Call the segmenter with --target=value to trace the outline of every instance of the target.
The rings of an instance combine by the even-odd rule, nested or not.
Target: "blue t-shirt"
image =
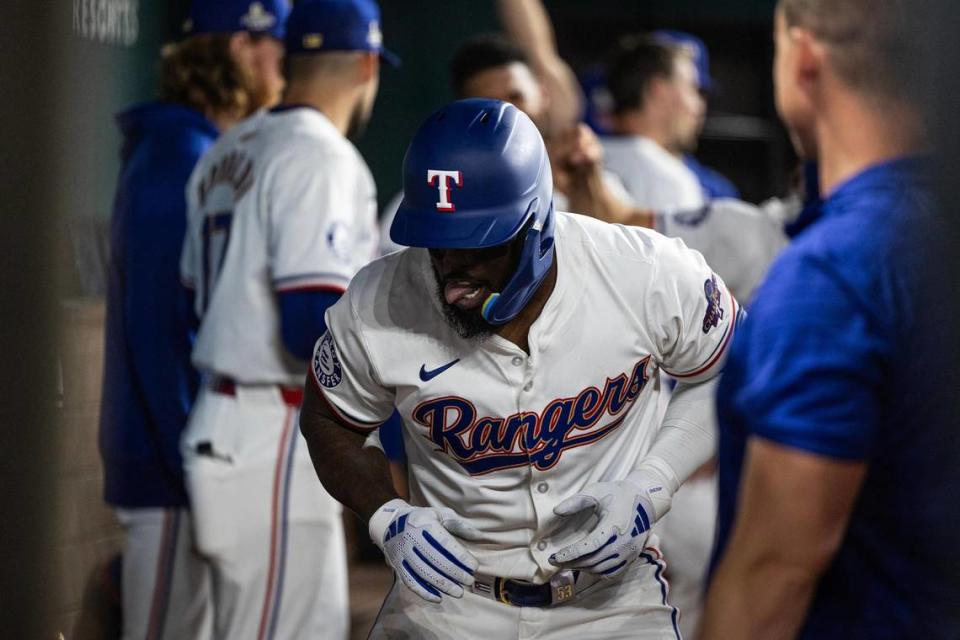
[[[800,638],[826,639],[960,638],[960,425],[950,401],[951,389],[940,387],[957,367],[952,310],[958,287],[946,276],[937,277],[937,256],[947,235],[934,209],[926,160],[906,158],[871,167],[838,187],[825,202],[818,220],[804,230],[771,268],[734,343],[718,391],[720,495],[717,548],[718,557],[728,542],[737,507],[737,491],[748,437],[753,435],[824,457],[868,462],[868,471],[843,543],[819,584]]]
[[[124,135],[123,164],[118,184],[111,223],[111,259],[108,284],[103,388],[101,401],[100,446],[105,472],[105,497],[108,503],[127,508],[186,506],[179,442],[198,387],[198,375],[189,363],[192,344],[191,318],[179,278],[179,262],[186,226],[185,186],[197,161],[218,135],[217,129],[200,113],[188,107],[152,102],[132,108],[118,116],[118,123]]]

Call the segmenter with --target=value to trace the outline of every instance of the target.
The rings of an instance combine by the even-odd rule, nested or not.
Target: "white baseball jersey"
[[[557,213],[555,246],[558,271],[555,289],[529,332],[529,354],[496,334],[481,342],[460,338],[444,319],[427,250],[407,249],[377,260],[357,274],[345,296],[327,312],[328,333],[317,343],[311,370],[321,394],[346,423],[363,432],[375,429],[397,407],[403,419],[412,504],[450,508],[469,519],[485,536],[481,543],[464,543],[480,562],[480,573],[543,583],[556,569],[547,560],[551,553],[577,539],[579,533],[552,512],[554,507],[592,482],[625,478],[644,456],[658,432],[662,409],[659,370],[691,383],[710,378],[719,371],[736,327],[737,302],[696,252],[653,231],[607,224],[575,214]]]
[[[765,275],[769,266],[789,241],[784,229],[784,219],[779,208],[772,205],[760,207],[739,200],[723,198],[714,200],[696,210],[659,213],[655,216],[655,229],[665,235],[682,239],[686,245],[702,253],[707,262],[723,279],[737,299],[745,303],[749,301]]]
[[[640,136],[601,137],[604,154],[604,167],[621,179],[634,204],[641,207],[658,211],[691,210],[700,208],[705,204],[706,196],[695,174],[680,160],[651,139]]]
[[[196,292],[196,313],[203,319],[193,351],[193,363],[198,369],[230,377],[242,383],[302,384],[303,368],[282,347],[276,293],[304,289],[343,291],[354,274],[377,254],[375,186],[367,166],[356,148],[317,109],[299,108],[260,112],[228,131],[198,163],[187,186],[188,230],[181,262],[181,279]]]

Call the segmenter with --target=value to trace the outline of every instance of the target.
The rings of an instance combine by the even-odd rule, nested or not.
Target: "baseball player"
[[[554,211],[551,173],[545,147],[533,122],[514,106],[500,101],[473,99],[456,102],[434,113],[417,131],[404,161],[404,198],[390,233],[398,243],[411,247],[375,261],[356,275],[344,297],[327,312],[328,332],[316,343],[301,423],[318,475],[331,494],[369,521],[369,532],[398,576],[375,626],[372,637],[532,637],[677,638],[677,611],[668,603],[663,562],[649,529],[669,508],[672,494],[689,474],[712,455],[710,380],[719,372],[738,322],[738,304],[698,254],[653,232]],[[397,407],[402,417],[410,472],[410,502],[396,497],[382,453],[362,447],[366,437]],[[661,368],[681,380],[661,422]]]
[[[911,27],[917,14],[914,2],[859,0],[780,0],[775,19],[774,82],[777,108],[801,157],[818,160],[823,206],[772,267],[751,305],[751,315],[736,338],[718,395],[720,502],[717,545],[719,559],[707,597],[704,639],[954,639],[960,631],[960,549],[956,543],[960,524],[960,471],[956,405],[957,365],[954,274],[948,266],[955,236],[934,201],[936,165],[925,155],[932,138],[925,127],[927,78],[916,62],[924,60],[926,34]]]
[[[221,132],[253,111],[279,98],[282,29],[287,11],[284,1],[250,3],[242,0],[198,0],[193,3],[186,37],[164,49],[160,70],[160,100],[130,108],[117,118],[125,138],[123,161],[111,224],[111,261],[108,281],[104,371],[99,438],[105,473],[105,500],[115,507],[125,535],[122,566],[123,638],[186,639],[209,636],[208,580],[204,564],[194,552],[190,514],[178,443],[198,387],[198,375],[189,362],[193,330],[184,315],[177,267],[186,227],[185,186],[194,165]]]
[[[706,100],[716,89],[710,70],[709,52],[704,42],[697,36],[680,31],[663,29],[653,32],[654,37],[664,42],[685,48],[691,54],[696,70],[697,87]],[[693,143],[684,150],[682,158],[684,163],[696,176],[708,198],[731,198],[740,199],[741,195],[735,185],[721,173],[701,163],[693,154],[697,143]],[[701,133],[705,121],[701,119],[697,135]]]
[[[705,194],[696,175],[684,164],[683,154],[695,144],[705,118],[705,103],[699,91],[697,66],[688,48],[668,43],[653,36],[641,35],[623,39],[607,67],[607,81],[613,104],[613,111],[610,121],[613,135],[602,138],[606,168],[621,178],[634,203],[656,211],[695,210],[705,205]]]
[[[215,638],[345,638],[348,620],[345,550],[340,507],[318,484],[296,426],[306,364],[317,336],[325,332],[324,314],[360,267],[376,255],[375,185],[364,160],[347,138],[359,132],[369,119],[377,92],[382,44],[378,6],[371,0],[312,0],[297,3],[287,22],[285,67],[287,88],[282,105],[254,115],[224,135],[198,165],[188,184],[188,231],[181,263],[182,278],[195,291],[196,311],[201,318],[192,361],[207,376],[182,441],[187,484],[194,511],[198,550],[210,562],[214,583]]]

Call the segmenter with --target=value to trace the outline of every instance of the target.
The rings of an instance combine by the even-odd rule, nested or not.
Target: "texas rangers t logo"
[[[453,212],[457,209],[451,200],[451,190],[450,181],[453,180],[453,182],[459,189],[463,184],[462,175],[461,171],[441,170],[430,169],[427,173],[427,183],[432,186],[436,186],[439,192],[439,200],[436,204],[436,210],[443,212]]]

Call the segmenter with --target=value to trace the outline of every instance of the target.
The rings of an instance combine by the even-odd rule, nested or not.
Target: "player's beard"
[[[438,281],[437,292],[440,299],[444,315],[448,323],[456,332],[463,339],[481,342],[488,338],[492,331],[491,327],[477,310],[465,311],[446,302],[444,294],[444,285]]]
[[[262,81],[252,81],[248,87],[249,105],[246,116],[251,115],[258,110],[276,105],[279,101],[281,93],[267,83]]]
[[[357,103],[350,116],[346,133],[346,137],[350,140],[355,142],[362,136],[366,129],[370,119],[370,114],[365,107],[362,100],[358,100]]]
[[[479,310],[464,310],[447,302],[445,294],[445,282],[434,267],[434,274],[436,285],[436,291],[444,316],[448,323],[461,338],[481,342],[488,338],[492,331],[492,327],[483,318]]]

